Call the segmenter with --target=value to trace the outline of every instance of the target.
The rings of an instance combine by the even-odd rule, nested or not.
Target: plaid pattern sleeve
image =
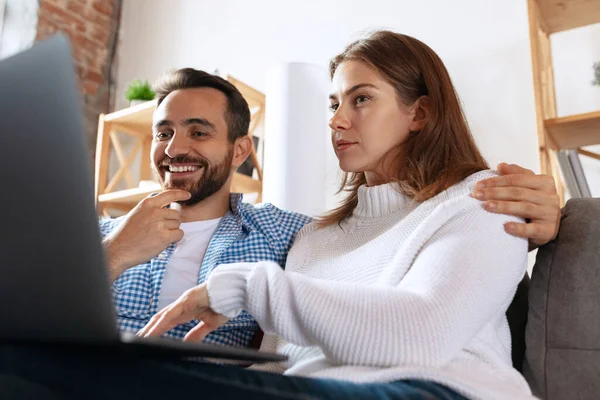
[[[268,204],[256,206],[241,202],[241,196],[232,193],[231,204],[231,212],[223,217],[212,238],[205,254],[198,279],[200,285],[218,265],[237,262],[273,261],[284,267],[289,250],[296,234],[306,223],[310,222],[310,218],[301,214],[285,211]],[[113,296],[118,318],[118,325],[121,330],[135,332],[142,328],[157,311],[157,306],[164,274],[176,245],[171,245],[156,257],[146,263],[130,268],[117,279],[113,285]],[[257,329],[257,322],[245,311],[207,336],[204,341],[208,343],[241,347],[248,346]],[[200,321],[192,321],[179,325],[165,335],[172,338],[181,338]],[[119,225],[120,219],[100,221],[100,230],[103,238]]]
[[[311,222],[311,218],[305,215],[280,209],[268,203],[254,207],[245,213],[245,218],[253,227],[267,238],[267,243],[269,243],[271,249],[277,248],[279,254],[279,258],[275,260],[280,266],[285,267],[287,254],[293,243],[295,236],[302,227]],[[260,257],[255,261],[265,261],[265,259]]]
[[[104,239],[120,222],[122,218],[115,219],[111,218],[104,218],[98,221],[100,222],[98,223],[101,236],[102,239]]]

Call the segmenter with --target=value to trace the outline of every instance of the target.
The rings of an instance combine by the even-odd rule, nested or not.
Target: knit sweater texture
[[[507,234],[503,225],[507,222],[523,222],[517,218],[487,212],[471,195],[475,182],[495,175],[490,171],[481,171],[420,204],[400,193],[395,183],[359,188],[358,204],[351,217],[341,223],[322,228],[313,223],[306,226],[299,232],[287,259],[285,270],[273,262],[226,264],[215,269],[207,281],[211,307],[217,312],[232,318],[245,308],[266,332],[261,349],[280,352],[289,356],[288,362],[258,367],[291,375],[347,380],[364,383],[416,379],[436,381],[472,399],[533,399],[525,379],[512,367],[510,333],[505,313],[527,268],[527,241]]]

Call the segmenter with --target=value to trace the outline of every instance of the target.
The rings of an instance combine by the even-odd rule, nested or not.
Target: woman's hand
[[[154,315],[145,327],[136,334],[143,337],[159,336],[178,325],[194,319],[198,319],[202,321],[187,333],[183,340],[186,341],[199,341],[203,340],[205,336],[227,322],[228,318],[220,314],[215,313],[210,307],[206,282],[186,291],[174,302]]]
[[[559,228],[560,218],[560,205],[554,180],[551,176],[541,175],[536,175],[533,171],[525,169],[517,165],[509,165],[501,162],[497,169],[501,176],[480,181],[475,185],[474,197],[485,202],[484,206],[488,211],[501,214],[506,214],[526,218],[526,223],[509,223],[505,225],[506,231],[513,235],[529,239],[529,249],[531,250],[545,244],[556,237]]]

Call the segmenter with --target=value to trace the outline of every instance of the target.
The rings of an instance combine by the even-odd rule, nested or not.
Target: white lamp
[[[328,124],[328,92],[330,85],[326,69],[320,66],[306,63],[287,63],[273,67],[269,72],[267,80],[265,122],[263,197],[263,201],[272,203],[281,208],[313,216],[323,213],[327,206],[326,183],[326,169],[327,150],[331,146]]]

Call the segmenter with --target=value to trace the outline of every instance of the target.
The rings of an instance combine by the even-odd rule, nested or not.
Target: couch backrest
[[[565,206],[557,239],[539,249],[532,275],[529,293],[529,311],[526,332],[526,356],[523,371],[535,395],[548,400],[600,399],[600,199],[571,199]]]

